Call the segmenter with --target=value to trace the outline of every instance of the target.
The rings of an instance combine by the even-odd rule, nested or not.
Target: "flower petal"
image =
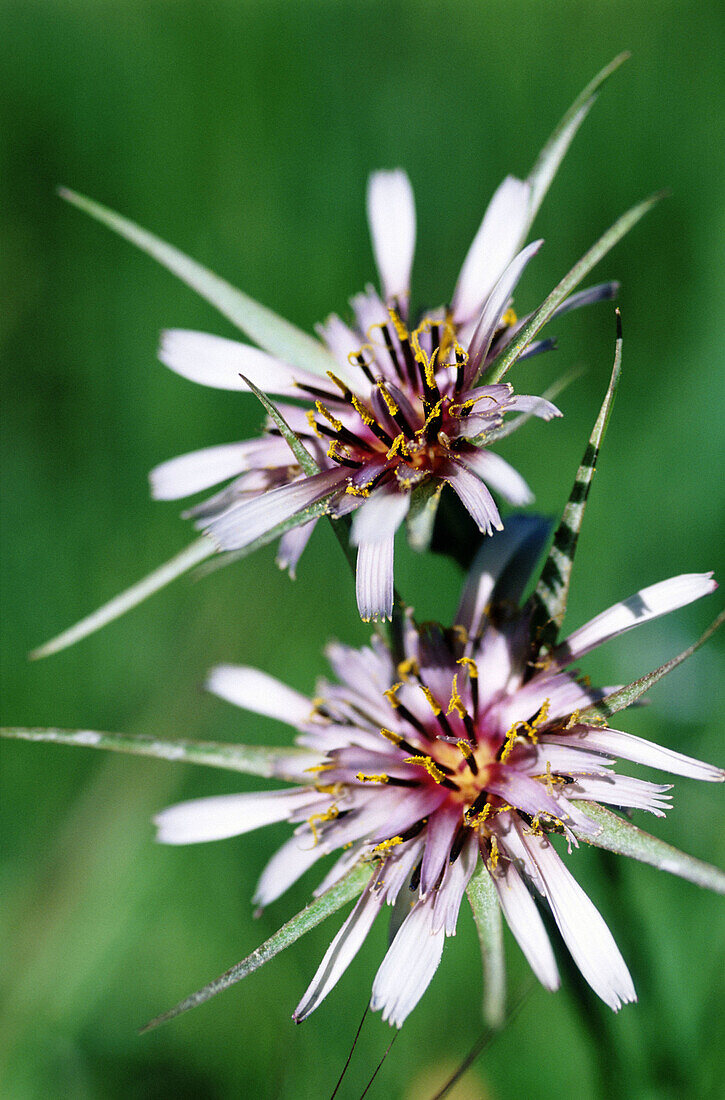
[[[289,572],[290,577],[294,580],[296,576],[296,568],[300,558],[314,530],[317,521],[313,520],[308,523],[292,529],[285,533],[280,539],[276,562],[280,568]]]
[[[382,905],[382,898],[371,888],[372,882],[365,890],[351,913],[330,945],[310,985],[293,1014],[293,1020],[300,1022],[311,1014],[334,987],[361,947]]]
[[[452,842],[461,821],[460,807],[456,804],[443,808],[431,816],[426,830],[425,847],[421,870],[420,889],[421,896],[425,896],[435,885],[450,855]]]
[[[369,180],[367,192],[367,210],[374,255],[380,278],[383,295],[386,300],[396,297],[406,297],[409,291],[410,279],[415,243],[416,227],[414,196],[408,176],[402,169],[379,171],[372,174]]]
[[[386,541],[394,536],[407,514],[410,502],[410,494],[400,492],[394,484],[377,490],[358,508],[353,517],[350,542],[356,546],[365,543],[377,543]]]
[[[317,802],[329,802],[329,796],[320,796],[311,788],[293,789],[215,796],[187,801],[167,808],[153,818],[158,830],[157,841],[168,844],[182,844],[203,842],[237,836],[275,822],[287,819],[292,812],[309,804],[313,813]]]
[[[224,444],[202,449],[175,457],[156,466],[149,474],[152,498],[158,500],[172,500],[186,497],[216,485],[248,469],[250,450],[259,449],[259,440],[247,442]]]
[[[492,489],[500,494],[510,504],[516,506],[525,506],[533,502],[534,497],[524,478],[503,458],[490,450],[482,448],[469,453],[461,454],[461,461]]]
[[[253,903],[259,907],[265,907],[277,899],[326,853],[312,842],[294,834],[277,851],[266,865],[255,888]]]
[[[248,392],[248,387],[239,375],[244,375],[262,390],[271,394],[300,397],[298,382],[319,387],[320,379],[318,375],[291,366],[261,350],[237,341],[202,332],[187,330],[167,330],[162,333],[159,360],[176,373],[189,380],[212,388]]]
[[[492,876],[501,907],[508,925],[537,978],[546,989],[553,991],[559,988],[560,980],[551,944],[535,902],[513,863],[504,859]]]
[[[725,779],[725,770],[719,768],[626,732],[596,726],[584,729],[577,727],[568,734],[547,736],[546,740],[563,745],[575,744],[594,751],[606,753],[654,768],[704,781],[721,782]]]
[[[639,625],[684,606],[716,590],[717,584],[712,578],[712,573],[679,575],[643,589],[627,599],[609,608],[575,631],[556,648],[553,655],[555,661],[560,664],[569,664],[603,643]]]
[[[386,954],[373,983],[371,1005],[372,1011],[382,1010],[383,1020],[399,1028],[425,992],[440,962],[445,938],[442,928],[436,934],[432,932],[434,909],[432,903],[418,902],[405,919]]]
[[[274,718],[293,726],[301,725],[309,719],[312,711],[312,703],[308,698],[271,676],[254,668],[229,664],[215,666],[210,672],[205,685],[208,691],[233,704],[251,712]]]
[[[356,591],[359,614],[364,622],[391,619],[392,615],[394,590],[393,577],[394,551],[394,535],[390,535],[384,541],[364,542],[358,545],[356,575]]]
[[[500,531],[503,527],[496,505],[488,489],[479,478],[459,461],[450,461],[441,468],[441,475],[453,489],[481,531],[490,536],[494,529]]]
[[[495,332],[500,323],[503,312],[530,259],[537,253],[544,241],[538,240],[528,245],[508,265],[485,302],[469,347],[469,357],[464,378],[464,388],[473,385],[482,363],[485,359]]]
[[[527,216],[531,192],[528,183],[508,175],[494,193],[462,266],[452,300],[453,317],[457,324],[464,323],[479,313],[483,304],[503,272],[514,256],[527,229]]]

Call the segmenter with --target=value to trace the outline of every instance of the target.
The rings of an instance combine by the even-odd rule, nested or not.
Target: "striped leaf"
[[[661,840],[644,832],[628,821],[598,804],[582,801],[578,806],[599,826],[600,832],[595,836],[577,833],[579,839],[595,846],[636,859],[681,877],[697,885],[721,894],[725,894],[725,872],[685,854]]]
[[[539,647],[554,645],[565,615],[574,557],[588,496],[595,471],[600,448],[606,431],[621,373],[622,337],[620,312],[616,310],[617,330],[614,364],[608,388],[581,462],[569,497],[533,597],[533,626]]]
[[[591,721],[606,720],[614,714],[628,707],[642,696],[655,684],[699,649],[725,621],[725,608],[696,642],[677,656],[646,675],[604,697],[598,702],[581,711],[579,715],[579,721],[584,724]]]
[[[484,971],[484,990],[483,1011],[484,1021],[491,1027],[501,1027],[505,1018],[506,984],[501,911],[493,879],[480,859],[466,890],[473,913],[479,937]]]
[[[242,292],[169,244],[112,210],[70,189],[60,187],[59,195],[151,256],[194,290],[265,350],[292,365],[323,376],[328,370],[337,370],[336,361],[323,344]]]
[[[0,728],[0,738],[102,749],[109,751],[149,757],[170,761],[204,765],[267,778],[276,778],[299,783],[300,772],[308,765],[312,766],[321,759],[320,754],[297,746],[281,747],[255,746],[187,740],[166,740],[149,736],[92,731],[30,728]]]
[[[250,974],[361,893],[370,879],[372,872],[371,865],[363,863],[357,865],[342,879],[289,921],[250,955],[204,987],[186,998],[173,1008],[157,1017],[141,1029],[142,1033],[152,1029],[205,1002]]]

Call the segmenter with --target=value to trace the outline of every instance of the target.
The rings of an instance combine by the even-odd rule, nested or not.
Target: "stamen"
[[[399,341],[408,377],[408,381],[415,391],[417,388],[417,372],[413,353],[407,328],[401,318],[399,309],[391,308],[388,311]]]
[[[430,756],[424,755],[415,755],[405,759],[404,763],[412,764],[418,766],[423,767],[430,776],[436,783],[449,789],[458,791],[460,789],[445,773],[452,774],[451,770],[435,762]]]
[[[492,808],[488,799],[489,797],[487,791],[481,791],[471,805],[464,811],[464,820],[467,825],[471,827],[476,827],[484,822],[492,812]]]
[[[423,724],[397,697],[397,693],[403,685],[400,681],[382,693],[393,709],[399,712],[400,716],[412,726],[427,740],[431,739],[430,734]]]
[[[343,426],[342,422],[337,418],[318,400],[314,403],[320,415],[327,419],[336,432],[339,432]]]
[[[386,324],[382,324],[373,327],[379,327],[382,333],[386,347],[394,366],[396,372],[401,382],[406,382],[405,378],[399,362],[396,350],[393,344],[389,329]]]
[[[384,380],[379,379],[376,384],[385,402],[391,417],[407,438],[414,439],[417,434],[388,390]]]
[[[322,813],[313,814],[307,821],[313,836],[313,847],[317,845],[319,840],[316,824],[321,824],[333,820],[338,817],[340,812],[337,806],[334,803],[326,812]]]
[[[362,346],[357,353],[353,352],[348,355],[348,361],[351,365],[355,365],[359,366],[370,383],[374,383],[374,377],[371,370],[372,362],[375,362],[375,350],[371,345],[367,344]],[[372,354],[372,359],[370,364],[365,360],[363,352],[368,349]]]
[[[478,775],[478,765],[469,743],[461,739],[455,743],[464,757],[469,768],[473,775]]]
[[[468,835],[467,829],[463,826],[460,826],[453,840],[449,856],[449,863],[453,864],[459,856],[465,841]]]
[[[389,781],[389,777],[385,774],[374,775],[372,774],[369,775],[362,772],[357,772],[355,778],[362,783],[374,783],[387,784]]]
[[[501,323],[504,327],[508,327],[516,325],[518,319],[515,310],[512,308],[508,308],[501,317]]]
[[[410,657],[400,662],[397,667],[397,671],[402,680],[406,682],[411,678],[419,675],[420,668],[418,660],[414,657]]]
[[[334,762],[326,762],[303,769],[305,772],[316,773],[331,769],[335,767]]]
[[[497,837],[494,835],[490,835],[490,845],[491,849],[490,854],[490,859],[491,867],[495,870],[499,861],[500,855]]]
[[[341,450],[343,445],[336,439],[330,443],[327,452],[327,456],[334,461],[341,465],[354,469],[362,469],[363,463],[357,460],[351,458]]]
[[[455,355],[456,361],[456,369],[455,392],[459,393],[463,385],[465,372],[465,368],[468,362],[469,357],[467,352],[456,342],[454,342]]]
[[[405,435],[401,432],[394,440],[392,446],[386,455],[387,460],[392,460],[399,453],[408,458],[410,457],[410,453],[405,444]]]
[[[446,713],[448,716],[455,711],[462,721],[467,712],[457,688],[457,673],[453,676],[450,701]]]
[[[422,868],[422,858],[420,859],[412,873],[409,888],[412,891],[416,891],[420,884]]]
[[[347,384],[340,379],[332,371],[327,371],[326,373],[333,383],[339,388],[342,393],[344,400],[349,403],[352,397],[352,393]]]
[[[321,433],[315,419],[315,414],[313,408],[306,411],[305,415],[311,428],[318,437],[321,438]]]
[[[401,839],[405,842],[418,836],[428,822],[428,817],[426,816],[411,826],[401,834]]]
[[[394,745],[411,754],[415,754],[418,750],[399,734],[383,727],[379,731],[384,738]]]
[[[456,663],[466,668],[469,676],[469,686],[471,694],[474,722],[478,717],[479,696],[478,687],[478,669],[474,660],[469,657],[462,657]]]
[[[403,836],[397,835],[381,842],[374,846],[372,850],[373,853],[378,854],[384,853],[388,851],[393,847],[403,843]]]
[[[444,733],[449,736],[454,736],[453,731],[447,718],[443,712],[443,709],[437,701],[428,687],[419,681],[420,688],[429,704],[434,715]]]
[[[379,440],[389,447],[392,443],[393,439],[385,429],[377,422],[364,404],[355,395],[351,395],[351,403],[363,422],[373,433]]]

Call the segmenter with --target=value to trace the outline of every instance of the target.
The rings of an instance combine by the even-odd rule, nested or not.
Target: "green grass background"
[[[48,661],[29,665],[26,653],[180,549],[191,538],[175,507],[148,501],[146,471],[177,452],[248,436],[261,422],[252,398],[199,388],[167,372],[155,359],[159,329],[177,325],[234,335],[230,326],[165,272],[55,197],[57,184],[75,187],[133,217],[305,328],[345,302],[374,273],[362,206],[366,177],[374,167],[404,165],[416,186],[419,232],[413,295],[422,304],[444,300],[493,189],[508,171],[524,175],[560,114],[595,71],[625,47],[634,57],[603,92],[560,172],[534,228],[547,242],[519,289],[518,307],[532,307],[605,227],[642,196],[664,186],[673,192],[601,265],[595,276],[623,279],[624,377],[581,541],[569,624],[664,576],[722,565],[721,431],[725,408],[722,347],[723,123],[721,73],[725,29],[716,4],[698,0],[419,2],[254,2],[211,0],[4,0],[0,5],[1,340],[3,365],[2,694],[4,723],[96,728],[174,736],[284,742],[287,729],[236,711],[200,690],[206,668],[222,660],[253,663],[307,692],[325,668],[321,651],[327,636],[361,644],[369,632],[356,618],[351,580],[329,530],[319,528],[293,584],[274,568],[272,548],[202,581],[184,580],[95,637]],[[155,846],[149,818],[156,809],[185,797],[254,788],[255,781],[212,770],[9,742],[0,747],[0,1095],[11,1098],[326,1097],[337,1080],[385,946],[380,927],[322,1008],[298,1029],[289,1018],[339,920],[323,926],[234,990],[154,1034],[138,1038],[135,1028],[248,953],[307,900],[311,875],[254,922],[249,899],[259,870],[287,833],[283,826],[223,843],[180,849]],[[650,868],[620,861],[616,877],[590,852],[578,852],[569,864],[604,912],[631,965],[641,1001],[615,1017],[584,1017],[572,994],[537,991],[460,1086],[459,1097],[596,1097],[601,1089],[602,1034],[621,1059],[620,1096],[642,1099],[721,1096],[723,921],[719,900]],[[535,393],[574,364],[588,371],[563,397],[564,421],[530,427],[506,443],[506,454],[529,479],[545,512],[560,510],[606,383],[613,353],[613,309],[605,304],[557,323],[560,351],[516,368],[519,388]],[[480,1034],[481,965],[466,905],[438,974],[395,1045],[369,1095],[427,1099]],[[723,762],[717,640],[653,693],[650,708],[627,717],[627,728],[685,751]],[[610,646],[587,665],[598,682],[629,680],[687,645],[717,611],[718,595]],[[644,825],[701,858],[723,863],[722,790],[679,779],[670,816]],[[451,616],[460,579],[451,563],[415,558],[399,547],[399,585],[423,618]],[[376,1017],[365,1025],[341,1096],[359,1096],[390,1036]],[[528,982],[526,966],[512,941],[507,946],[513,994]]]

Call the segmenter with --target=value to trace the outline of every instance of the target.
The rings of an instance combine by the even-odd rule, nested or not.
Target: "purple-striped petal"
[[[460,462],[450,461],[441,469],[441,476],[453,489],[481,531],[490,536],[494,529],[500,531],[503,527],[498,510],[490,492],[481,480]]]
[[[358,610],[363,621],[378,621],[392,618],[394,586],[393,579],[394,547],[394,535],[389,535],[384,541],[364,542],[358,545],[356,575],[356,593]]]

